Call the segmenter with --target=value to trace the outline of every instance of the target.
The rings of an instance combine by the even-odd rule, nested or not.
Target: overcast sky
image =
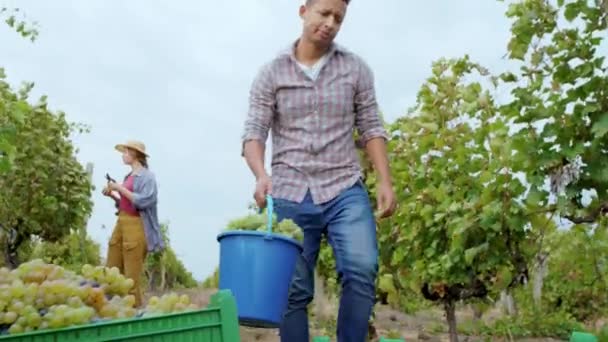
[[[93,162],[95,166],[95,208],[89,224],[89,233],[101,244],[103,256],[115,219],[112,203],[100,194],[106,172],[119,179],[128,171],[113,148],[116,143],[132,138],[144,141],[150,154],[150,167],[156,173],[160,188],[159,211],[161,221],[169,221],[171,244],[188,269],[200,280],[212,272],[218,261],[217,235],[229,219],[245,214],[252,195],[254,180],[240,154],[240,137],[246,112],[249,86],[259,67],[298,37],[302,26],[297,12],[300,0],[163,1],[107,0],[0,1],[0,6],[21,7],[30,19],[40,22],[40,35],[35,44],[23,39],[0,24],[0,67],[4,67],[9,80],[15,87],[23,81],[35,81],[34,96],[48,95],[51,108],[65,111],[69,119],[91,125],[91,133],[73,138],[82,163]],[[466,53],[494,71],[503,71],[509,23],[503,14],[507,5],[493,0],[452,1],[353,0],[337,41],[363,57],[374,70],[379,102],[386,120],[392,121],[413,104],[420,85],[429,74],[432,61],[442,57],[459,57]]]

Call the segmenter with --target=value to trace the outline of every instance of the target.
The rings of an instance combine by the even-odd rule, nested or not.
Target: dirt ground
[[[438,310],[421,311],[413,315],[405,314],[385,306],[377,306],[375,324],[378,337],[393,338],[399,337],[407,341],[443,342],[448,341],[447,328],[442,312]],[[241,342],[280,342],[277,329],[258,329],[241,327]],[[210,297],[217,290],[203,289],[175,290],[180,294],[184,293],[189,295],[193,303],[203,307],[208,305]],[[317,322],[311,321],[311,336],[329,335],[325,329],[315,326]],[[532,342],[555,342],[561,340],[549,338],[537,338],[535,339],[517,339],[511,341]],[[472,318],[472,313],[464,310],[457,312],[457,320]],[[484,339],[467,336],[460,336],[460,342],[488,341]],[[492,338],[492,341],[508,341],[508,339]],[[159,295],[154,293],[147,293],[147,298],[153,295]],[[330,312],[336,308],[329,308]],[[316,313],[322,315],[328,313]],[[378,341],[377,337],[372,341]]]

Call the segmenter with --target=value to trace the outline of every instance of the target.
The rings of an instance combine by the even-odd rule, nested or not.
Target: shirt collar
[[[131,175],[135,176],[133,177],[138,177],[144,174],[147,170],[145,167],[143,167],[137,171],[131,172]]]
[[[295,57],[295,49],[300,39],[300,37],[293,42],[281,51],[280,55],[284,57],[289,57],[293,62],[297,62],[297,59]],[[342,46],[334,42],[332,42],[328,51],[325,56],[331,57],[335,52],[343,52],[346,50]]]

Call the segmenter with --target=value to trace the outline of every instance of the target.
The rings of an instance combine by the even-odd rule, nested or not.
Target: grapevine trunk
[[[450,342],[458,342],[457,328],[455,310],[455,302],[452,300],[446,300],[444,303],[444,308],[449,328],[449,336]]]

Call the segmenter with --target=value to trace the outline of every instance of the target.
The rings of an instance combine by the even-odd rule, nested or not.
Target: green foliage
[[[607,311],[605,284],[591,282],[586,286],[585,281],[598,274],[592,271],[586,274],[593,266],[589,253],[590,247],[580,243],[589,237],[574,236],[582,233],[559,232],[559,250],[554,250],[550,258],[549,273],[544,282],[542,301],[541,306],[535,306],[532,296],[532,285],[516,289],[513,294],[518,305],[518,314],[514,316],[505,316],[489,323],[479,322],[475,323],[467,322],[460,327],[460,331],[464,334],[486,336],[495,338],[500,337],[522,338],[529,337],[551,337],[565,339],[574,331],[585,331],[593,327],[597,319],[601,322],[601,317],[605,317]],[[582,248],[580,257],[575,251],[577,247]]]
[[[219,267],[216,267],[213,273],[202,282],[202,286],[203,288],[212,289],[217,289],[219,286]]]
[[[48,239],[58,238],[72,226],[79,227],[85,217],[90,211],[91,203],[89,198],[91,187],[83,167],[78,163],[74,155],[75,150],[68,137],[75,127],[67,122],[63,113],[56,114],[48,111],[44,97],[37,105],[30,106],[26,101],[31,86],[27,86],[20,93],[18,98],[16,94],[10,94],[8,88],[4,88],[3,100],[10,98],[15,106],[12,113],[2,113],[2,120],[15,127],[14,167],[0,178],[0,185],[3,190],[2,202],[0,206],[0,212],[6,226],[11,226],[20,217],[24,219],[26,226],[31,226],[31,232],[39,234]]]
[[[319,252],[316,268],[317,272],[321,278],[326,292],[332,294],[337,295],[340,290],[339,284],[337,279],[336,266],[333,250],[329,244],[326,235],[321,240],[321,246]]]
[[[0,174],[8,171],[14,160],[16,150],[15,146],[16,130],[16,126],[15,122],[23,122],[23,109],[27,108],[27,104],[20,101],[15,97],[9,85],[5,80],[4,68],[0,68]]]
[[[28,258],[29,260],[40,259],[46,263],[58,265],[75,272],[79,272],[84,264],[88,264],[94,266],[100,265],[100,245],[88,236],[83,236],[78,231],[73,231],[56,242],[38,241],[32,242],[33,250],[31,254]]]
[[[606,276],[607,239],[604,213],[608,207],[608,186],[606,150],[608,127],[608,67],[605,50],[608,13],[607,1],[550,1],[528,0],[511,3],[506,15],[513,19],[512,36],[508,46],[510,59],[519,62],[519,71],[503,73],[493,81],[511,89],[511,98],[499,110],[516,128],[509,140],[515,152],[512,158],[513,170],[523,172],[530,188],[525,202],[531,212],[551,214],[546,217],[539,216],[529,234],[530,241],[534,241],[534,252],[545,252],[549,258],[548,273],[544,281],[541,307],[528,307],[532,303],[530,289],[518,295],[522,315],[530,315],[530,323],[539,318],[548,319],[556,310],[569,316],[562,322],[569,324],[575,320],[588,322],[607,313]],[[540,229],[539,221],[553,218],[559,215],[577,224],[567,232]],[[543,327],[525,323],[527,330],[539,334],[545,334]],[[552,328],[565,336],[571,327],[564,326],[561,331],[558,326]],[[554,323],[561,321],[558,316]]]
[[[608,238],[605,224],[595,229],[590,229],[586,226],[575,226],[571,231],[559,233],[552,242],[548,275],[546,279],[546,286],[544,290],[548,304],[561,307],[579,321],[584,322],[599,318],[608,315],[608,258]]]
[[[0,174],[7,171],[10,167],[14,159],[15,151],[15,144],[16,126],[13,121],[22,121],[23,112],[27,110],[28,106],[24,101],[20,101],[14,97],[8,84],[5,80],[6,75],[3,68],[0,66]],[[18,9],[14,9],[10,10],[5,7],[0,7],[0,19],[6,17],[5,21],[8,26],[14,29],[25,38],[29,38],[33,41],[36,39],[38,32],[35,28],[28,28],[26,22],[17,20]]]
[[[514,292],[514,297],[520,305],[519,310],[525,313],[535,313],[542,317],[544,312],[562,311],[580,322],[592,322],[608,315],[608,267],[608,242],[607,231],[604,224],[593,229],[586,225],[577,225],[569,230],[555,230],[547,233],[542,251],[548,256],[547,271],[545,275],[541,301],[538,306],[533,305],[532,284]]]
[[[170,245],[170,241],[168,233],[168,224],[161,224],[161,232],[166,248],[163,252],[153,253],[146,258],[145,273],[150,289],[155,290],[160,290],[180,288],[192,288],[198,285],[191,272],[188,271],[173,249]]]
[[[603,327],[597,332],[598,341],[608,341],[608,325],[607,325]]]
[[[608,160],[605,156],[608,140],[608,69],[606,54],[599,51],[606,38],[606,3],[583,1],[554,1],[528,0],[510,4],[507,15],[514,20],[512,27],[513,36],[508,46],[511,58],[521,62],[520,72],[503,74],[499,77],[512,87],[512,100],[500,109],[506,117],[521,128],[512,138],[512,144],[516,152],[513,157],[513,166],[524,173],[530,183],[535,206],[555,209],[563,216],[577,223],[595,222],[608,197]],[[588,205],[583,204],[582,199],[584,190],[596,192],[593,201]],[[550,176],[551,190],[558,199],[550,203],[545,185],[546,177]]]
[[[488,336],[495,337],[547,337],[551,337],[563,339],[567,339],[574,330],[580,331],[584,329],[583,325],[579,323],[569,314],[562,311],[542,312],[526,312],[514,318],[503,318],[498,320],[492,325],[484,329]]]
[[[92,208],[91,194],[92,186],[83,167],[76,159],[76,150],[69,138],[74,131],[85,132],[83,127],[69,123],[62,112],[52,112],[47,107],[46,98],[42,97],[36,104],[29,104],[28,96],[33,84],[26,84],[19,92],[14,93],[4,79],[0,77],[0,121],[2,127],[9,127],[10,135],[10,143],[5,145],[3,149],[8,158],[2,160],[5,167],[0,175],[0,187],[2,191],[0,198],[0,225],[7,234],[13,229],[17,234],[17,242],[25,241],[34,235],[48,241],[57,241],[70,232],[84,227]],[[0,138],[7,142],[6,136]],[[12,165],[5,163],[8,159]]]
[[[395,188],[399,189],[399,207],[394,219],[380,229],[381,241],[385,243],[384,249],[391,251],[390,265],[384,265],[395,273],[403,263],[413,265],[411,274],[423,287],[429,299],[451,301],[481,297],[506,288],[521,271],[522,254],[520,246],[526,237],[525,230],[528,219],[525,207],[518,199],[524,195],[525,188],[521,181],[510,173],[510,149],[507,123],[498,114],[491,95],[479,82],[468,81],[472,76],[483,77],[488,74],[485,69],[466,58],[441,60],[433,64],[433,74],[422,87],[418,95],[418,105],[407,116],[396,121],[391,127],[393,138],[388,145],[394,176]],[[407,284],[408,280],[397,277],[396,282]]]
[[[182,261],[178,257],[172,249],[166,253],[167,261],[167,267],[165,269],[167,273],[168,277],[166,278],[169,288],[175,288],[179,286],[185,288],[190,288],[195,287],[198,285],[191,272],[187,270]]]
[[[485,338],[489,341],[500,338],[501,340],[506,338],[511,339],[530,338],[541,337],[546,338],[550,337],[567,340],[573,331],[580,331],[585,330],[583,325],[579,323],[569,314],[563,311],[539,312],[526,311],[515,317],[503,317],[491,322],[465,320],[459,327],[459,333],[471,336],[477,336],[481,338]]]
[[[441,59],[433,64],[433,74],[421,88],[415,108],[391,125],[392,138],[388,147],[400,208],[393,218],[379,224],[381,271],[379,286],[396,302],[400,290],[412,287],[412,280],[422,286],[425,297],[434,300],[451,301],[494,294],[516,283],[519,277],[527,273],[528,264],[542,245],[542,238],[555,212],[576,222],[597,222],[600,211],[607,209],[608,183],[605,153],[608,129],[608,86],[605,56],[597,50],[605,38],[607,11],[603,2],[525,0],[511,3],[506,15],[513,19],[512,37],[507,46],[509,59],[522,66],[495,77],[467,57],[449,60]],[[486,88],[490,84],[497,88],[496,93],[512,92],[502,105]],[[582,194],[590,189],[597,194],[589,206],[583,205]],[[404,264],[412,266],[409,273],[401,271]],[[544,186],[548,177],[551,185],[549,190]],[[557,199],[551,203],[550,190]]]
[[[20,12],[19,8],[10,9],[6,7],[0,7],[0,18],[7,18],[4,20],[7,25],[13,29],[24,38],[29,39],[33,42],[35,41],[39,33],[37,29],[37,23],[29,23],[24,19],[25,15],[22,14],[22,19],[19,19],[18,16]]]

